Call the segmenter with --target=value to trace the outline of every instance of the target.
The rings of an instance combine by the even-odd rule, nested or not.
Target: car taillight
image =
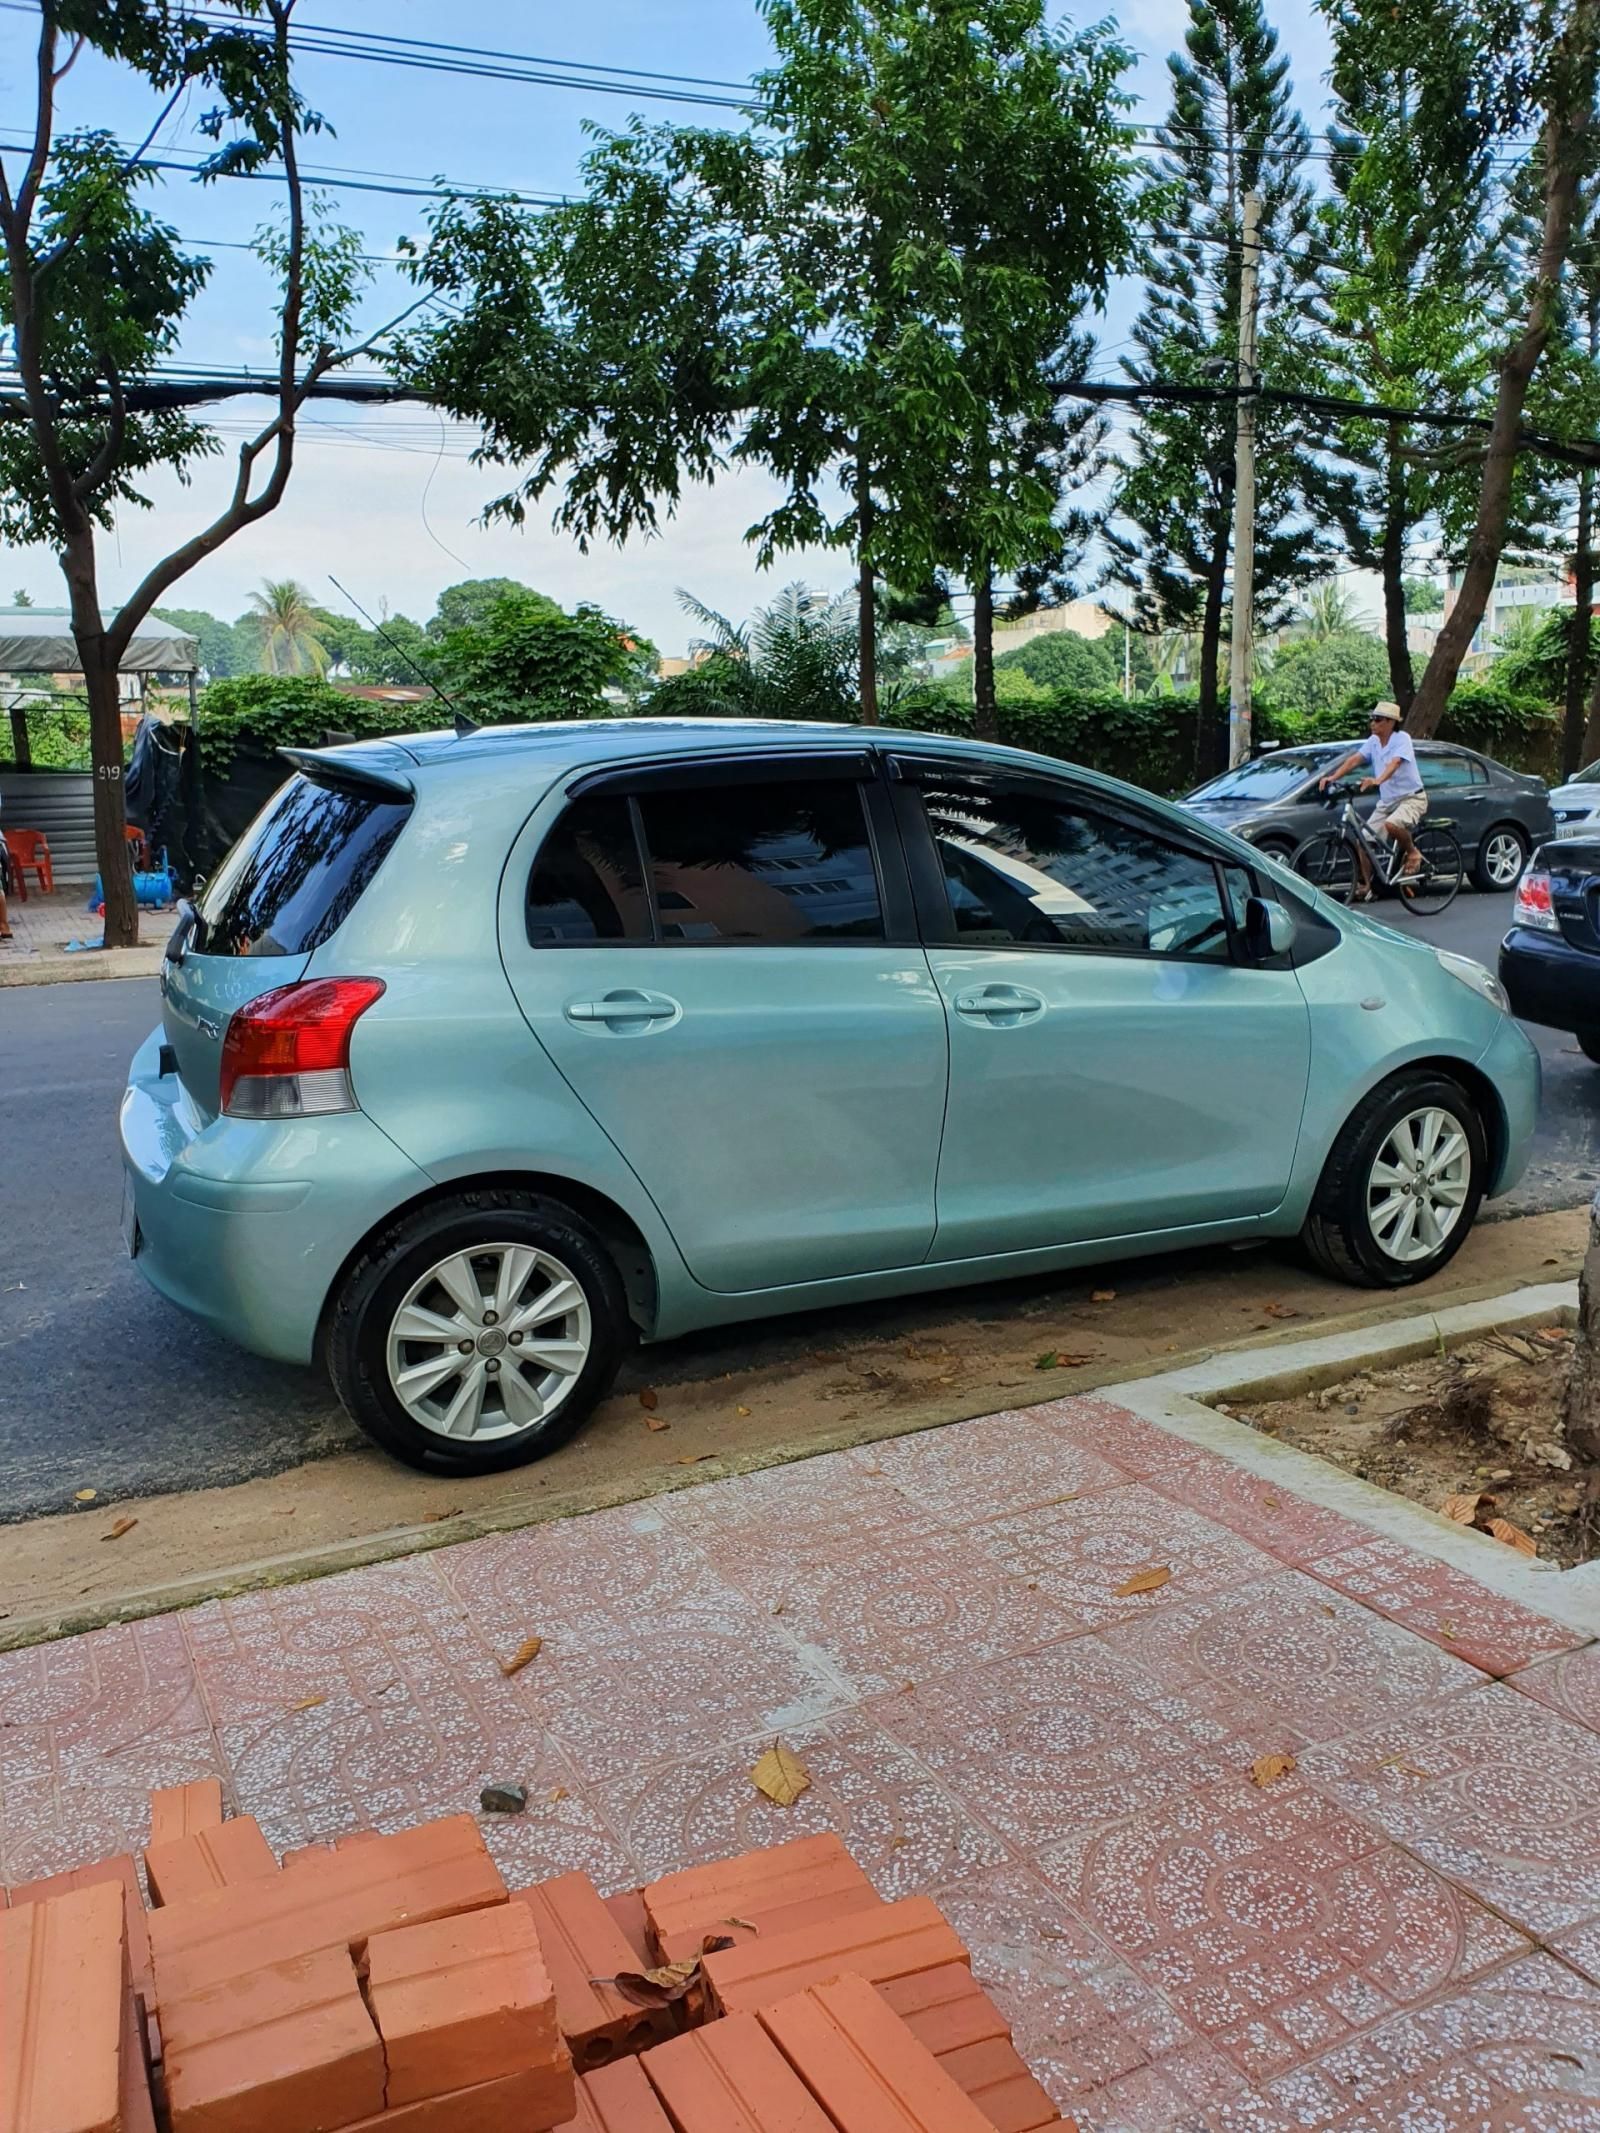
[[[1559,924],[1553,909],[1551,880],[1548,872],[1530,871],[1523,878],[1518,887],[1513,914],[1513,924],[1547,932],[1559,932]]]
[[[294,983],[259,995],[233,1015],[226,1029],[221,1060],[220,1109],[234,1117],[284,1118],[357,1109],[349,1072],[349,1044],[355,1022],[385,991],[382,981],[368,978],[336,978]]]

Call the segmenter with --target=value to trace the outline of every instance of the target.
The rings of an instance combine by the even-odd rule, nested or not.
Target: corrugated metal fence
[[[96,873],[93,824],[93,779],[88,772],[17,771],[5,770],[0,771],[0,829],[16,827],[40,830],[48,840],[56,879],[73,883],[91,881]]]

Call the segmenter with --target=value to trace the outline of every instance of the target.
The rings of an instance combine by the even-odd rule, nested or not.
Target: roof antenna
[[[373,631],[453,713],[456,738],[463,738],[482,730],[481,725],[463,713],[453,700],[404,648],[379,625],[333,574],[329,573],[330,581]]]

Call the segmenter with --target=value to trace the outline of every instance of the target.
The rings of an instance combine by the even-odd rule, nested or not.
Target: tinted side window
[[[996,790],[950,781],[928,785],[923,796],[959,936],[971,944],[1060,946],[1103,951],[1229,959],[1229,932],[1214,867],[1140,828],[1032,792]]]
[[[297,775],[277,792],[222,863],[199,901],[200,926],[194,952],[219,956],[282,956],[307,954],[325,942],[349,914],[388,853],[412,811],[410,800],[390,799],[369,790],[331,786]]]
[[[1418,756],[1418,768],[1425,788],[1430,791],[1468,786],[1478,781],[1480,775],[1471,759],[1461,756],[1448,755],[1444,756]]]
[[[526,919],[528,939],[532,945],[626,941],[649,942],[653,934],[628,801],[621,797],[596,795],[577,801],[554,825],[539,851],[528,885]]]
[[[643,793],[638,800],[663,942],[807,944],[884,937],[881,902],[861,789],[846,780],[721,785]]]

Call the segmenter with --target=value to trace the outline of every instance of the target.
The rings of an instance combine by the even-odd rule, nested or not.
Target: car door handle
[[[1046,1006],[1042,996],[1029,990],[1005,984],[991,984],[956,995],[954,1003],[957,1014],[996,1027],[1011,1027],[1041,1014]]]
[[[643,1029],[653,1024],[675,1021],[681,1013],[680,1003],[665,996],[620,988],[597,999],[572,1001],[565,1008],[566,1018],[573,1023],[604,1025],[618,1030]]]

